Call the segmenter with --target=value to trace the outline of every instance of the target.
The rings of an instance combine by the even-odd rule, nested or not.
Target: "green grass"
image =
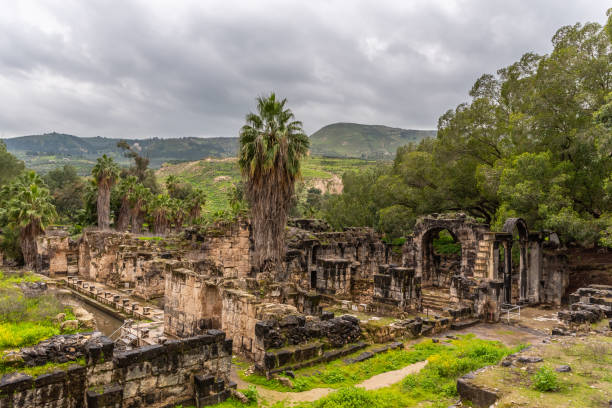
[[[300,408],[355,408],[359,407],[378,408],[412,407],[411,406],[445,408],[457,399],[456,381],[459,376],[482,367],[498,363],[505,356],[519,350],[522,346],[512,349],[498,342],[478,339],[471,335],[467,335],[446,344],[434,343],[428,340],[414,346],[412,350],[420,353],[417,357],[421,359],[427,358],[428,363],[419,373],[410,375],[400,382],[390,386],[373,391],[367,391],[342,381],[324,385],[328,387],[341,383],[341,388],[325,397],[313,402],[293,405]],[[354,370],[351,366],[370,366],[371,372],[377,372],[380,364],[373,359],[346,367],[344,373]],[[287,408],[289,403],[282,402],[272,405],[276,408]],[[394,370],[397,365],[390,364],[384,371]],[[356,368],[357,372],[363,372],[364,368]],[[335,382],[337,377],[329,377]]]
[[[290,389],[282,385],[276,380],[257,375],[243,376],[243,380],[268,388],[284,392],[309,390],[316,388],[341,388],[357,384],[378,374],[399,369],[411,364],[428,359],[429,363],[427,367],[436,367],[437,375],[455,379],[460,374],[500,360],[511,351],[499,343],[476,339],[472,336],[465,336],[461,339],[447,344],[437,343],[427,340],[417,344],[407,350],[403,349],[393,350],[379,354],[366,361],[347,365],[343,361],[346,357],[332,362],[295,371],[296,378],[292,380],[294,388]]]
[[[33,297],[25,297],[21,291],[16,285],[27,282],[39,282],[41,277],[28,273],[7,275],[0,271],[0,350],[30,346],[35,344],[42,340],[61,333],[60,323],[54,319],[60,313],[65,313],[64,321],[76,319],[71,309],[64,306],[53,296],[45,294]]]
[[[529,364],[524,370],[519,366],[503,367],[499,366],[491,367],[471,381],[480,386],[499,389],[501,396],[496,407],[507,408],[519,406],[537,408],[546,408],[550,407],[567,408],[581,407],[592,408],[605,406],[612,397],[612,375],[610,371],[612,364],[612,338],[601,335],[583,337],[567,338],[539,347],[532,353],[543,358],[543,363]],[[572,368],[570,372],[557,373],[551,369],[560,365],[568,365]]]
[[[77,364],[83,366],[87,365],[85,359],[82,357],[74,361],[70,361],[65,363],[56,363],[50,362],[43,365],[32,367],[24,367],[17,369],[17,370],[11,367],[0,364],[0,374],[4,374],[10,372],[17,371],[29,375],[33,377],[37,377],[41,375],[55,371],[62,370],[66,370],[72,365]]]

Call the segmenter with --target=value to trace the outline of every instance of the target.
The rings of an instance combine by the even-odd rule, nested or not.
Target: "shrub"
[[[556,375],[552,369],[546,366],[542,367],[532,376],[533,386],[536,390],[543,392],[548,392],[555,391],[559,389],[559,382]]]
[[[249,403],[255,403],[258,401],[259,395],[255,386],[249,384],[248,389],[247,389],[243,391],[244,396],[248,399]]]

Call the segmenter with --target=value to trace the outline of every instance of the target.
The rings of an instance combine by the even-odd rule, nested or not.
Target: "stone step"
[[[477,319],[471,319],[469,320],[459,321],[451,323],[451,329],[455,330],[459,330],[471,327],[479,323],[481,321]]]

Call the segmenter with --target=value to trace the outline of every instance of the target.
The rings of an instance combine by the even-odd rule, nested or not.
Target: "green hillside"
[[[381,160],[393,158],[398,147],[412,142],[418,142],[425,137],[435,137],[437,131],[431,130],[415,130],[395,128],[379,125],[366,125],[351,123],[336,123],[324,127],[311,136],[311,154],[335,157],[349,157]]]
[[[45,173],[59,166],[66,164],[74,165],[81,176],[89,174],[97,158],[106,153],[124,166],[129,163],[117,146],[118,140],[124,140],[143,156],[148,157],[152,168],[159,168],[164,163],[175,163],[200,160],[208,157],[219,158],[236,157],[238,148],[238,138],[202,138],[190,137],[166,139],[155,138],[147,139],[123,139],[103,137],[91,137],[87,138],[53,132],[41,135],[34,135],[5,139],[8,151],[24,161],[27,167],[41,173]],[[376,125],[365,125],[346,123],[336,123],[322,128],[311,136],[311,155],[344,158],[357,158],[373,160],[393,160],[397,147],[412,142],[417,142],[426,137],[435,136],[436,131],[408,130]]]
[[[174,175],[195,185],[202,187],[206,192],[207,196],[206,211],[213,212],[229,208],[229,194],[234,184],[241,180],[240,172],[236,158],[210,159],[174,164],[167,164],[161,167],[155,174],[162,185],[168,176]],[[342,174],[349,170],[359,170],[376,166],[377,162],[368,160],[314,157],[307,157],[302,164],[302,180],[304,188],[314,187],[318,188],[323,192],[338,193],[342,192]]]
[[[41,135],[33,135],[4,139],[8,150],[26,163],[29,168],[45,173],[58,166],[65,164],[70,164],[76,167],[81,175],[88,174],[97,158],[106,153],[122,164],[127,164],[128,160],[122,156],[122,151],[117,146],[118,140],[125,140],[142,155],[149,158],[151,167],[158,168],[165,162],[176,162],[197,160],[207,157],[217,157],[222,158],[236,156],[238,145],[238,138],[199,138],[191,137],[167,139],[154,138],[148,139],[121,139],[101,137],[84,138],[66,134],[52,133]]]

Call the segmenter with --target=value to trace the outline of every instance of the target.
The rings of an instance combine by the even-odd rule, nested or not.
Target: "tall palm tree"
[[[302,128],[302,123],[295,120],[293,113],[286,106],[286,99],[278,100],[273,92],[269,97],[257,97],[257,114],[249,113],[246,117],[246,124],[241,128],[240,136],[239,166],[246,183],[246,196],[251,209],[254,243],[254,268],[261,270],[274,270],[281,264],[284,248],[284,231],[289,207],[294,191],[295,180],[300,176],[300,160],[308,153],[309,141]]]
[[[206,194],[204,190],[200,188],[194,188],[189,194],[185,201],[186,203],[189,216],[189,222],[193,223],[200,217],[202,209],[206,201]]]
[[[57,217],[56,209],[52,203],[52,198],[41,177],[31,170],[30,172],[25,173],[9,185],[4,186],[0,195],[3,199],[1,212],[2,216],[9,225],[15,227],[19,230],[19,236],[20,246],[26,267],[32,268],[35,266],[37,249],[36,244],[36,238],[43,233],[47,225]]]
[[[138,183],[136,176],[129,176],[120,180],[117,190],[121,198],[121,204],[115,226],[118,231],[127,231],[130,225],[131,211],[131,206],[129,198],[133,190]]]
[[[141,183],[137,183],[127,196],[130,203],[132,227],[131,232],[137,234],[142,232],[142,226],[144,222],[145,212],[144,213],[145,205],[150,199],[151,194],[150,190]]]
[[[119,176],[119,168],[112,158],[105,155],[97,159],[97,163],[92,170],[92,174],[96,182],[98,187],[97,206],[98,226],[99,229],[109,229],[110,223],[110,194],[112,186],[115,184]]]
[[[165,194],[158,194],[148,203],[147,208],[149,214],[152,220],[153,229],[154,233],[164,235],[167,231],[172,215],[173,207],[174,203],[172,198]]]

